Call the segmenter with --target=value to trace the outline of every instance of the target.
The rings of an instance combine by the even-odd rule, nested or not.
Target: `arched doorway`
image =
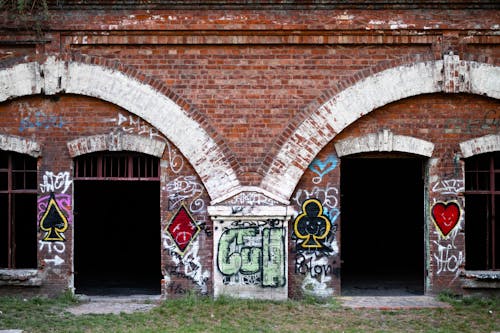
[[[425,235],[424,237],[424,159],[404,154],[390,154],[370,153],[359,156],[342,158],[341,167],[341,286],[343,295],[382,296],[412,294],[424,294]]]
[[[75,291],[80,294],[101,295],[160,294],[161,268],[161,246],[159,162],[158,158],[143,154],[128,152],[99,152],[76,157],[74,168],[74,263]]]

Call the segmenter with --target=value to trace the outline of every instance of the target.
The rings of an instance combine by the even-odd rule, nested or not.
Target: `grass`
[[[355,310],[343,308],[335,298],[318,302],[312,300],[275,302],[271,301],[243,300],[222,297],[215,300],[210,298],[191,295],[181,299],[165,301],[149,312],[113,315],[89,315],[75,316],[65,310],[70,306],[74,305],[78,302],[70,295],[64,295],[57,299],[37,298],[27,299],[7,297],[0,297],[0,329],[22,329],[28,332],[223,332],[420,332],[488,332],[500,331],[500,300],[492,298],[463,298],[443,293],[441,300],[451,303],[452,309],[429,309],[392,311],[370,310]]]

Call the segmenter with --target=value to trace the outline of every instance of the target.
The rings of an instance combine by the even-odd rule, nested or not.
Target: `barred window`
[[[465,215],[466,265],[466,269],[473,270],[491,270],[500,269],[500,265],[498,251],[500,247],[498,243],[499,237],[498,221],[500,217],[500,152],[479,155],[466,159],[465,164],[465,184],[466,192]]]
[[[14,152],[0,151],[0,268],[36,268],[37,242],[37,162],[36,158]]]

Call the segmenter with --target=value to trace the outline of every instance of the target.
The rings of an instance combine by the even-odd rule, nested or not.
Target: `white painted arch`
[[[334,145],[338,157],[340,157],[367,152],[398,152],[409,153],[426,157],[431,157],[434,149],[434,144],[431,142],[410,136],[396,135],[388,130],[383,130],[377,133],[370,133],[366,135],[354,138],[350,138],[338,141]]]
[[[465,141],[460,144],[461,151],[464,158],[472,157],[472,156],[480,154],[493,152],[500,151],[500,134],[491,134]]]
[[[40,156],[42,152],[41,147],[37,142],[23,137],[16,136],[10,135],[0,134],[0,150],[11,151],[19,153],[28,155],[36,158]]]
[[[210,135],[177,104],[171,99],[158,91],[134,78],[112,69],[96,65],[77,62],[59,60],[54,57],[49,57],[44,63],[32,62],[18,64],[0,71],[0,103],[11,98],[37,94],[45,94],[68,93],[89,96],[113,103],[142,118],[156,128],[170,140],[189,161],[202,180],[211,198],[218,198],[241,187],[236,174],[222,150]]]
[[[365,78],[334,96],[314,111],[299,125],[288,139],[281,147],[271,163],[261,183],[262,188],[284,199],[290,198],[303,173],[314,158],[321,150],[327,144],[340,132],[358,119],[376,109],[395,101],[422,94],[445,92],[450,93],[466,92],[500,99],[500,67],[478,62],[461,60],[453,54],[444,56],[443,60],[415,63],[388,69]]]

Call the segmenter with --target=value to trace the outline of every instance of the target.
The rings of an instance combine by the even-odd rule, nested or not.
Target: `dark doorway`
[[[365,158],[343,158],[341,165],[341,282],[343,295],[391,295],[424,294],[424,201],[423,160],[416,158],[385,158],[365,156]]]
[[[105,295],[160,294],[161,269],[160,196],[160,181],[75,180],[74,185],[75,237],[74,264],[76,293],[90,295]]]

